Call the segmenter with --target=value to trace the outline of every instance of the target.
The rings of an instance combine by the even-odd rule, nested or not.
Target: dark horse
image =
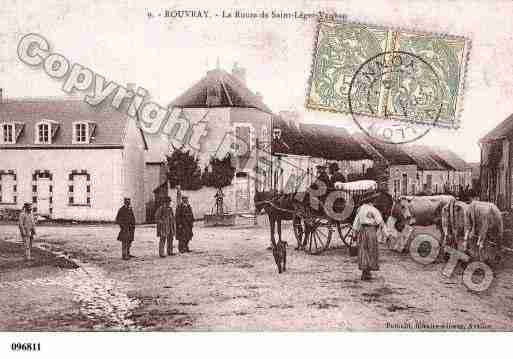
[[[277,264],[279,273],[286,270],[286,242],[282,240],[282,235],[281,222],[284,220],[294,220],[298,214],[312,213],[327,218],[329,217],[326,213],[323,207],[325,197],[319,198],[321,206],[314,209],[308,192],[287,194],[274,191],[270,192],[255,192],[254,202],[257,214],[265,211],[269,219],[271,240],[273,255]],[[385,191],[379,190],[379,191],[355,198],[354,208],[348,214],[348,218],[342,220],[347,223],[353,221],[360,203],[365,202],[371,199],[375,206],[382,214],[384,220],[386,221],[390,215],[393,204],[393,197]],[[346,204],[345,200],[341,199],[333,204],[333,209],[335,213],[342,212]],[[308,221],[305,221],[305,240],[310,232]],[[306,244],[298,242],[298,247],[295,249],[300,249]],[[278,243],[275,238],[275,230],[277,230],[278,238]]]
[[[260,192],[256,191],[254,198],[254,202],[257,215],[264,210],[268,217],[270,226],[271,241],[274,258],[278,268],[279,274],[286,270],[286,250],[287,242],[282,241],[282,233],[281,224],[282,220],[293,220],[296,207],[291,199],[291,195],[281,194],[275,191],[267,192]],[[278,243],[275,239],[275,229],[277,230],[278,238]]]

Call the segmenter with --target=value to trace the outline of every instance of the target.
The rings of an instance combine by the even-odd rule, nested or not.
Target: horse
[[[293,205],[289,195],[274,191],[264,192],[256,191],[254,198],[254,202],[256,213],[257,215],[263,211],[267,214],[270,226],[270,234],[273,256],[277,265],[279,274],[286,270],[286,250],[287,242],[282,240],[282,231],[281,222],[284,220],[293,220],[296,209]],[[278,242],[276,242],[275,235],[275,230],[277,230]]]

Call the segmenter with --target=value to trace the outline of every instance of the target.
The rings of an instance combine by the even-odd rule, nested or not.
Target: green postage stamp
[[[470,44],[468,38],[391,29],[383,27],[354,23],[337,23],[320,21],[313,61],[311,78],[306,100],[306,108],[343,113],[348,113],[409,122],[434,125],[439,127],[458,128],[467,58]]]

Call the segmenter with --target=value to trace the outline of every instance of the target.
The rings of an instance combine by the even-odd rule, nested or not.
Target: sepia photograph
[[[122,346],[129,356],[136,355],[126,346],[163,341],[199,348],[217,333],[226,347],[237,341],[239,357],[251,346],[272,350],[257,357],[281,353],[245,334],[275,335],[272,347],[304,345],[313,356],[330,355],[316,340],[333,342],[332,354],[352,341],[350,333],[358,332],[351,354],[360,356],[378,335],[404,334],[427,339],[462,334],[471,342],[488,334],[513,331],[513,31],[512,1],[230,1],[43,1],[2,0],[0,12],[0,341],[8,359],[26,351],[49,358],[64,345],[83,344],[85,353],[112,339],[111,356]],[[167,352],[148,344],[156,356]]]

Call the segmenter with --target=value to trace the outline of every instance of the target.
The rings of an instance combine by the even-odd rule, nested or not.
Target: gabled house
[[[125,112],[111,108],[108,104],[92,107],[81,100],[59,99],[12,99],[7,102],[0,103],[0,208],[20,209],[25,201],[32,203],[39,215],[55,219],[86,221],[113,221],[124,197],[131,198],[137,222],[143,222],[145,212],[143,179],[144,173],[144,153],[147,148],[146,140],[135,119],[128,117]]]

